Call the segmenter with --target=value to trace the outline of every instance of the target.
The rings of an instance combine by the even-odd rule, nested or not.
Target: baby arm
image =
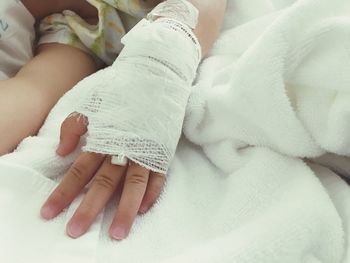
[[[202,54],[204,58],[210,49],[217,38],[223,22],[224,13],[226,9],[227,0],[188,0],[195,6],[196,6],[199,11],[199,19],[198,26],[194,29],[194,33],[195,33],[200,43],[202,50]]]
[[[202,50],[202,54],[204,58],[207,53],[218,36],[222,24],[225,10],[226,10],[227,0],[187,0],[191,3],[198,9],[199,13],[199,19],[198,24],[194,31],[200,43]],[[159,3],[164,1],[156,0],[143,0],[143,5],[146,7],[155,6],[155,3]]]
[[[21,140],[26,137],[31,135],[35,135],[43,123],[48,113],[62,95],[76,84],[80,80],[97,70],[94,60],[87,54],[75,48],[59,44],[47,44],[39,46],[37,51],[37,55],[22,68],[15,77],[0,82],[0,133],[3,137],[0,141],[0,155],[13,151]]]
[[[123,188],[120,202],[115,216],[109,231],[112,238],[117,239],[124,239],[128,234],[137,213],[144,213],[151,207],[159,196],[165,181],[164,174],[150,170],[134,162],[130,161],[128,166],[111,165],[111,156],[92,152],[83,152],[64,177],[62,181],[49,197],[43,206],[41,212],[42,216],[47,219],[52,219],[62,212],[71,203],[87,184],[92,180],[91,185],[82,202],[67,225],[67,233],[74,238],[81,236],[86,232],[112,196],[119,185],[123,182]],[[209,0],[192,0],[191,2],[199,11],[199,22],[194,32],[199,40],[203,56],[207,53],[218,35],[226,5],[226,0],[213,1]],[[98,83],[103,79],[105,84],[114,86],[111,90],[124,92],[126,88],[133,88],[133,79],[139,76],[130,69],[126,78],[127,87],[122,86],[123,78],[114,78],[114,74],[122,74],[117,70],[125,69],[117,63],[127,59],[129,54],[132,60],[135,56],[129,48],[115,63],[117,68],[111,67],[106,70],[97,73],[83,81],[81,85],[95,85],[93,83]],[[86,122],[79,116],[75,116],[66,119],[61,128],[61,141],[57,152],[63,156],[72,152],[78,144],[80,137],[87,132]],[[183,38],[185,46],[189,47],[193,44],[177,26],[168,42],[174,41],[178,37]],[[184,90],[188,91],[192,76],[190,76],[197,68],[193,68],[188,71],[184,73],[177,71],[187,81],[178,80],[185,84]],[[152,58],[153,53],[147,54],[148,50],[146,45],[144,50],[137,48],[143,45],[141,43],[135,50],[142,53],[140,57]],[[183,52],[182,56],[188,52],[184,48],[175,44],[170,53],[175,54]],[[168,68],[166,72],[170,75],[163,78],[169,77],[169,84],[172,78],[178,79],[178,75]],[[144,66],[128,61],[132,65],[145,74],[141,74],[146,78]],[[130,104],[122,97],[122,102],[134,107],[144,109],[140,104]],[[152,45],[152,37],[141,39]],[[156,56],[154,60],[145,61],[151,64],[159,62]],[[98,102],[106,102],[102,100],[95,100],[99,107],[105,107]],[[162,79],[158,74],[155,69],[156,79]],[[108,116],[111,121],[115,120],[115,116]],[[182,89],[175,84],[171,83],[176,89]],[[129,118],[126,116],[118,116],[122,119]],[[149,96],[154,96],[154,92],[149,92]],[[190,60],[185,63],[196,64]],[[176,70],[173,66],[170,62],[170,68]],[[144,97],[145,91],[140,91]],[[159,100],[159,96],[152,99]],[[163,111],[170,110],[164,107]],[[192,46],[189,50],[195,50]],[[175,92],[171,88],[169,92]],[[138,92],[133,96],[139,96]],[[157,34],[150,36],[158,37]],[[147,87],[152,88],[153,84]],[[109,127],[114,127],[108,123]],[[156,25],[161,27],[165,25]],[[101,92],[109,92],[105,90]]]
[[[95,71],[96,67],[94,60],[87,54],[77,49],[61,44],[43,44],[38,47],[36,51],[36,56],[31,60],[20,70],[16,76],[8,80],[0,81],[0,133],[2,136],[0,143],[0,156],[14,150],[20,141],[27,136],[36,134],[50,110],[61,96],[68,90],[74,86],[78,81]],[[96,10],[84,0],[64,0],[60,1],[52,0],[43,1],[39,0],[22,0],[23,4],[32,15],[36,21],[40,21],[44,17],[56,12],[60,12],[66,9],[70,9],[74,10],[88,21],[94,22],[97,17]]]

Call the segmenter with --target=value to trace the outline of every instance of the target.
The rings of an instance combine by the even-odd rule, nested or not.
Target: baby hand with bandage
[[[82,202],[67,225],[67,234],[75,239],[85,233],[113,195],[119,186],[123,186],[117,211],[109,231],[111,237],[118,240],[123,239],[128,235],[137,214],[147,212],[160,195],[181,134],[186,106],[199,63],[212,45],[218,34],[226,4],[226,0],[167,0],[158,5],[122,39],[124,47],[115,62],[110,66],[81,81],[78,85],[87,89],[87,95],[77,102],[76,111],[66,118],[61,127],[61,138],[57,153],[62,156],[68,155],[77,147],[82,136],[86,137],[86,143],[81,154],[69,170],[59,185],[48,198],[41,211],[42,216],[47,219],[53,218],[72,202],[87,184],[91,181],[89,189]]]

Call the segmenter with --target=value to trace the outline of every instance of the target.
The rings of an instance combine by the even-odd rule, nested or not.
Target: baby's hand
[[[82,235],[87,231],[114,193],[119,185],[123,184],[122,194],[118,208],[109,231],[111,237],[118,240],[125,238],[128,234],[131,228],[137,213],[143,213],[147,212],[157,199],[161,193],[165,180],[164,175],[157,173],[151,172],[135,163],[131,162],[126,166],[119,166],[111,164],[111,157],[94,153],[82,153],[74,163],[61,182],[49,197],[41,209],[41,215],[46,219],[52,219],[62,212],[72,202],[88,183],[92,179],[92,183],[86,195],[80,205],[67,225],[67,232],[69,236],[76,238]],[[63,157],[69,154],[77,147],[81,136],[87,132],[86,117],[75,114],[64,121],[61,128],[61,137],[59,147],[56,152]]]

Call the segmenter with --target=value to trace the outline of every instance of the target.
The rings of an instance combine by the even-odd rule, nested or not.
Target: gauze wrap
[[[173,18],[162,17],[154,21],[143,19],[121,40],[125,46],[116,61],[110,66],[81,81],[78,85],[88,86],[90,91],[77,106],[76,111],[88,117],[88,131],[83,151],[112,155],[121,158],[125,157],[152,171],[165,174],[174,155],[182,129],[186,106],[201,57],[201,48],[187,21],[197,21],[196,17],[189,18],[183,22]],[[187,2],[182,0],[174,0],[169,2]],[[187,8],[196,8],[186,3]],[[192,11],[187,14],[199,14]]]

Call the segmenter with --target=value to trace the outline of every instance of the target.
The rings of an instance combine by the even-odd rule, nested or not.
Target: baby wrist
[[[89,120],[88,134],[84,151],[94,152],[112,155],[118,163],[123,161],[125,157],[153,171],[165,174],[175,153],[178,141],[181,135],[186,106],[191,90],[191,86],[196,75],[197,68],[201,59],[201,49],[198,41],[187,21],[179,21],[175,19],[161,16],[157,19],[151,20],[144,19],[133,28],[121,41],[125,46],[117,59],[112,66],[93,75],[90,80],[84,81],[88,85],[93,85],[90,94],[84,100],[77,111],[87,116]]]

